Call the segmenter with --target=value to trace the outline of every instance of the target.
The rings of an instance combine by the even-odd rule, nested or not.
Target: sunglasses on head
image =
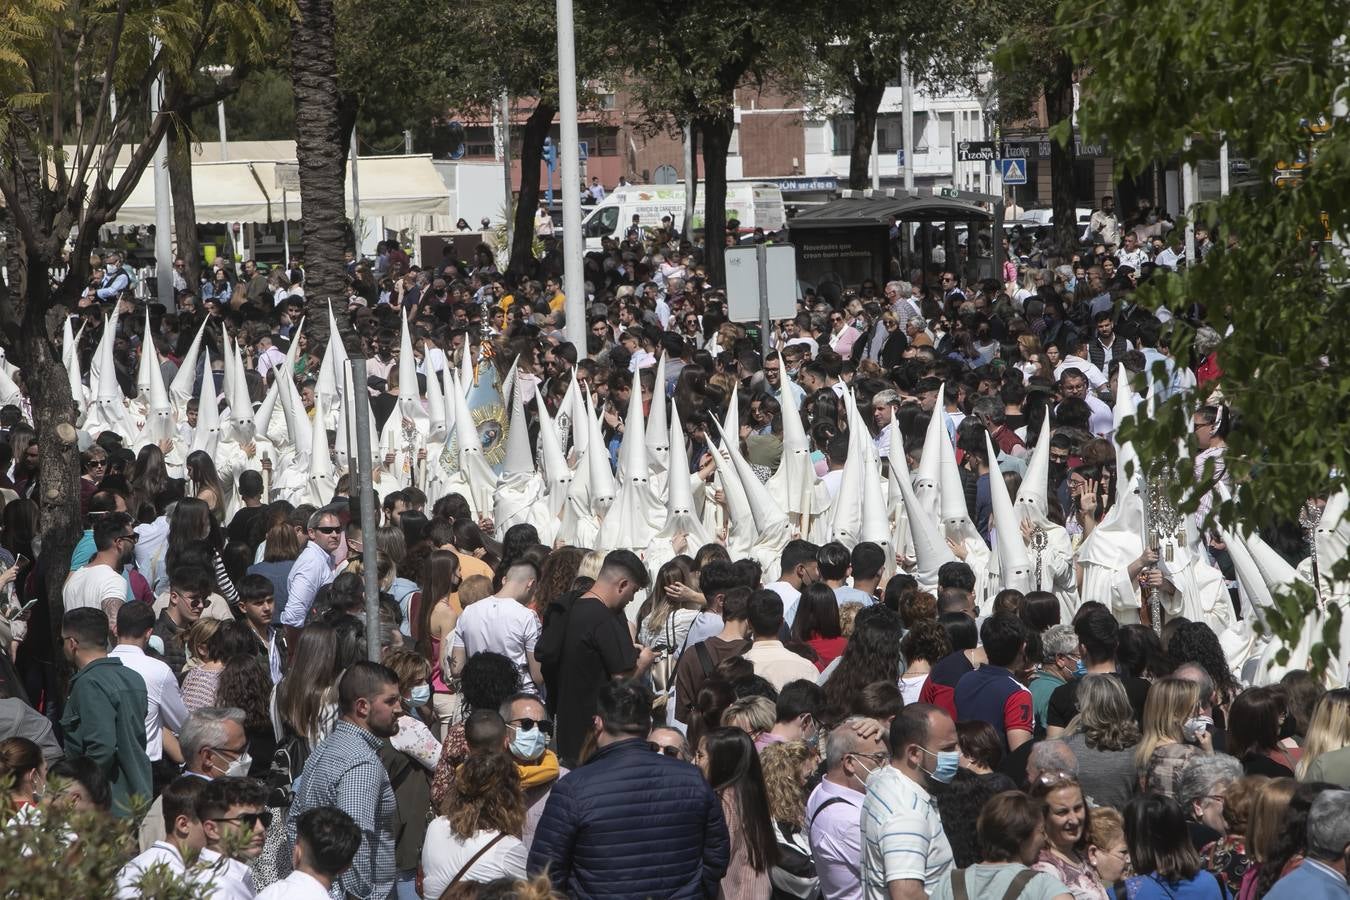
[[[671,757],[680,757],[680,752],[679,748],[672,746],[665,746],[650,741],[646,743],[650,750]]]
[[[522,718],[511,720],[510,724],[515,725],[519,730],[528,732],[533,730],[537,727],[543,733],[550,736],[553,734],[554,726],[553,722],[549,720],[537,720],[529,718]]]
[[[252,831],[260,822],[266,830],[273,822],[273,812],[266,810],[257,812],[242,813],[233,817],[212,818],[211,821],[218,822],[238,822],[243,824]]]

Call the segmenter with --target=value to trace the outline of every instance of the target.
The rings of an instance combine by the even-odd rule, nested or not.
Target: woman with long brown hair
[[[731,858],[719,888],[719,899],[768,898],[770,891],[770,871],[778,862],[779,854],[771,823],[767,791],[759,758],[750,737],[738,727],[721,727],[707,733],[699,742],[694,761],[720,798],[731,842]]]
[[[451,886],[466,882],[486,883],[498,878],[525,878],[527,851],[521,839],[525,816],[525,806],[516,765],[506,753],[490,752],[469,756],[457,772],[446,807],[450,813],[437,817],[428,827],[421,858],[423,876],[421,892],[423,897],[439,898]]]

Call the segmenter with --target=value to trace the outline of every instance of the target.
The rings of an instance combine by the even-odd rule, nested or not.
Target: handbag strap
[[[446,888],[440,896],[440,900],[447,900],[451,889],[461,880],[477,861],[506,836],[505,832],[500,832],[475,853],[460,869],[448,884]]]
[[[1038,873],[1036,870],[1029,868],[1024,868],[1012,881],[1003,896],[1002,900],[1017,900],[1031,881],[1035,878]]]
[[[965,878],[967,869],[961,868],[953,871],[951,875],[951,881],[953,900],[970,900],[967,886]]]

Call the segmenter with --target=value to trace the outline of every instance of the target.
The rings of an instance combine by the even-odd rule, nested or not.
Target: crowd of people
[[[775,323],[767,358],[705,277],[699,250],[656,223],[640,223],[586,259],[587,347],[564,341],[565,302],[556,268],[536,280],[503,276],[485,245],[472,260],[416,266],[392,240],[371,260],[350,260],[346,317],[367,350],[368,383],[356,385],[342,344],[310,340],[306,311],[339,321],[304,294],[304,271],[218,264],[201,286],[180,284],[174,310],[136,302],[116,254],[106,256],[60,338],[78,413],[83,535],[67,566],[43,553],[37,501],[45,472],[22,369],[0,363],[0,592],[0,773],[7,793],[0,841],[19,842],[59,807],[123,822],[131,847],[116,877],[117,897],[144,897],[152,873],[173,872],[215,898],[980,898],[1350,898],[1350,702],[1344,654],[1315,667],[1311,643],[1339,624],[1350,587],[1332,578],[1350,540],[1347,492],[1308,498],[1307,522],[1234,530],[1206,515],[1229,492],[1225,441],[1242,420],[1211,384],[1222,363],[1222,336],[1202,327],[1189,357],[1174,355],[1169,336],[1197,310],[1149,310],[1134,302],[1137,285],[1177,264],[1133,231],[1069,258],[1014,261],[1000,278],[970,281],[957,267],[804,295],[795,318]],[[1196,513],[1163,512],[1121,422],[1178,393],[1192,410]],[[1300,645],[1287,648],[1259,628],[1263,610],[1298,580],[1319,596]],[[355,423],[370,412],[374,509],[363,509]],[[365,593],[372,556],[379,596]]]

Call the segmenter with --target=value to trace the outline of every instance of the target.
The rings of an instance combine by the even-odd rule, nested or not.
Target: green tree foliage
[[[730,4],[713,0],[693,0],[678,6],[625,2],[609,4],[604,19],[615,42],[613,53],[622,57],[633,80],[633,87],[652,128],[668,128],[674,123],[690,123],[700,141],[704,168],[706,269],[713,284],[724,281],[724,244],[718,237],[724,233],[726,220],[727,158],[734,125],[735,93],[738,87],[763,85],[780,73],[802,68],[801,37],[809,20],[807,4],[791,0],[775,3],[759,0]]]
[[[1130,0],[1110,4],[1064,0],[1056,33],[1084,69],[1080,123],[1088,137],[1108,141],[1119,166],[1138,173],[1155,160],[1196,159],[1223,134],[1235,155],[1266,176],[1250,189],[1198,207],[1193,216],[1214,234],[1216,247],[1199,266],[1142,292],[1145,302],[1164,303],[1172,310],[1203,304],[1204,322],[1225,337],[1217,355],[1223,373],[1214,385],[1239,418],[1226,459],[1237,497],[1215,509],[1222,521],[1249,529],[1275,520],[1294,521],[1307,498],[1344,488],[1350,469],[1350,374],[1345,355],[1350,345],[1350,270],[1344,252],[1350,228],[1350,130],[1345,104],[1350,68],[1343,35],[1350,8],[1340,1],[1315,12],[1287,1],[1201,0],[1173,6]],[[1175,446],[1189,432],[1190,413],[1175,398],[1129,432],[1144,457],[1176,459]],[[1301,590],[1280,600],[1267,622],[1277,637],[1292,643],[1315,607],[1312,591]],[[1174,495],[1184,509],[1196,508],[1196,480],[1186,463],[1176,467]],[[1180,324],[1173,339],[1183,359],[1194,336],[1191,327]],[[1342,612],[1334,604],[1327,611],[1325,638],[1334,639]],[[1274,178],[1298,159],[1306,160],[1299,178]],[[1319,666],[1341,649],[1332,644],[1313,650]],[[1340,580],[1350,576],[1350,560],[1321,560],[1323,566],[1337,565]]]
[[[1073,87],[1075,72],[1068,39],[1056,26],[1057,16],[1070,14],[1062,11],[1064,0],[1028,0],[1010,8],[1003,39],[996,52],[994,89],[998,104],[998,118],[1005,126],[1034,117],[1038,103],[1043,99],[1049,123],[1060,139],[1052,142],[1050,164],[1055,243],[1061,252],[1067,254],[1075,244],[1077,220],[1073,183],[1075,145],[1068,131],[1073,111]]]
[[[917,0],[893,3],[876,3],[869,0],[846,0],[837,4],[821,4],[805,11],[810,18],[802,32],[802,58],[808,65],[787,71],[802,79],[801,87],[816,106],[842,97],[848,100],[855,129],[850,155],[849,187],[867,187],[872,136],[886,85],[898,80],[903,50],[907,52],[912,79],[940,88],[959,87],[969,90],[978,89],[976,75],[1005,25],[1008,15],[1003,3],[962,0],[940,7]]]

